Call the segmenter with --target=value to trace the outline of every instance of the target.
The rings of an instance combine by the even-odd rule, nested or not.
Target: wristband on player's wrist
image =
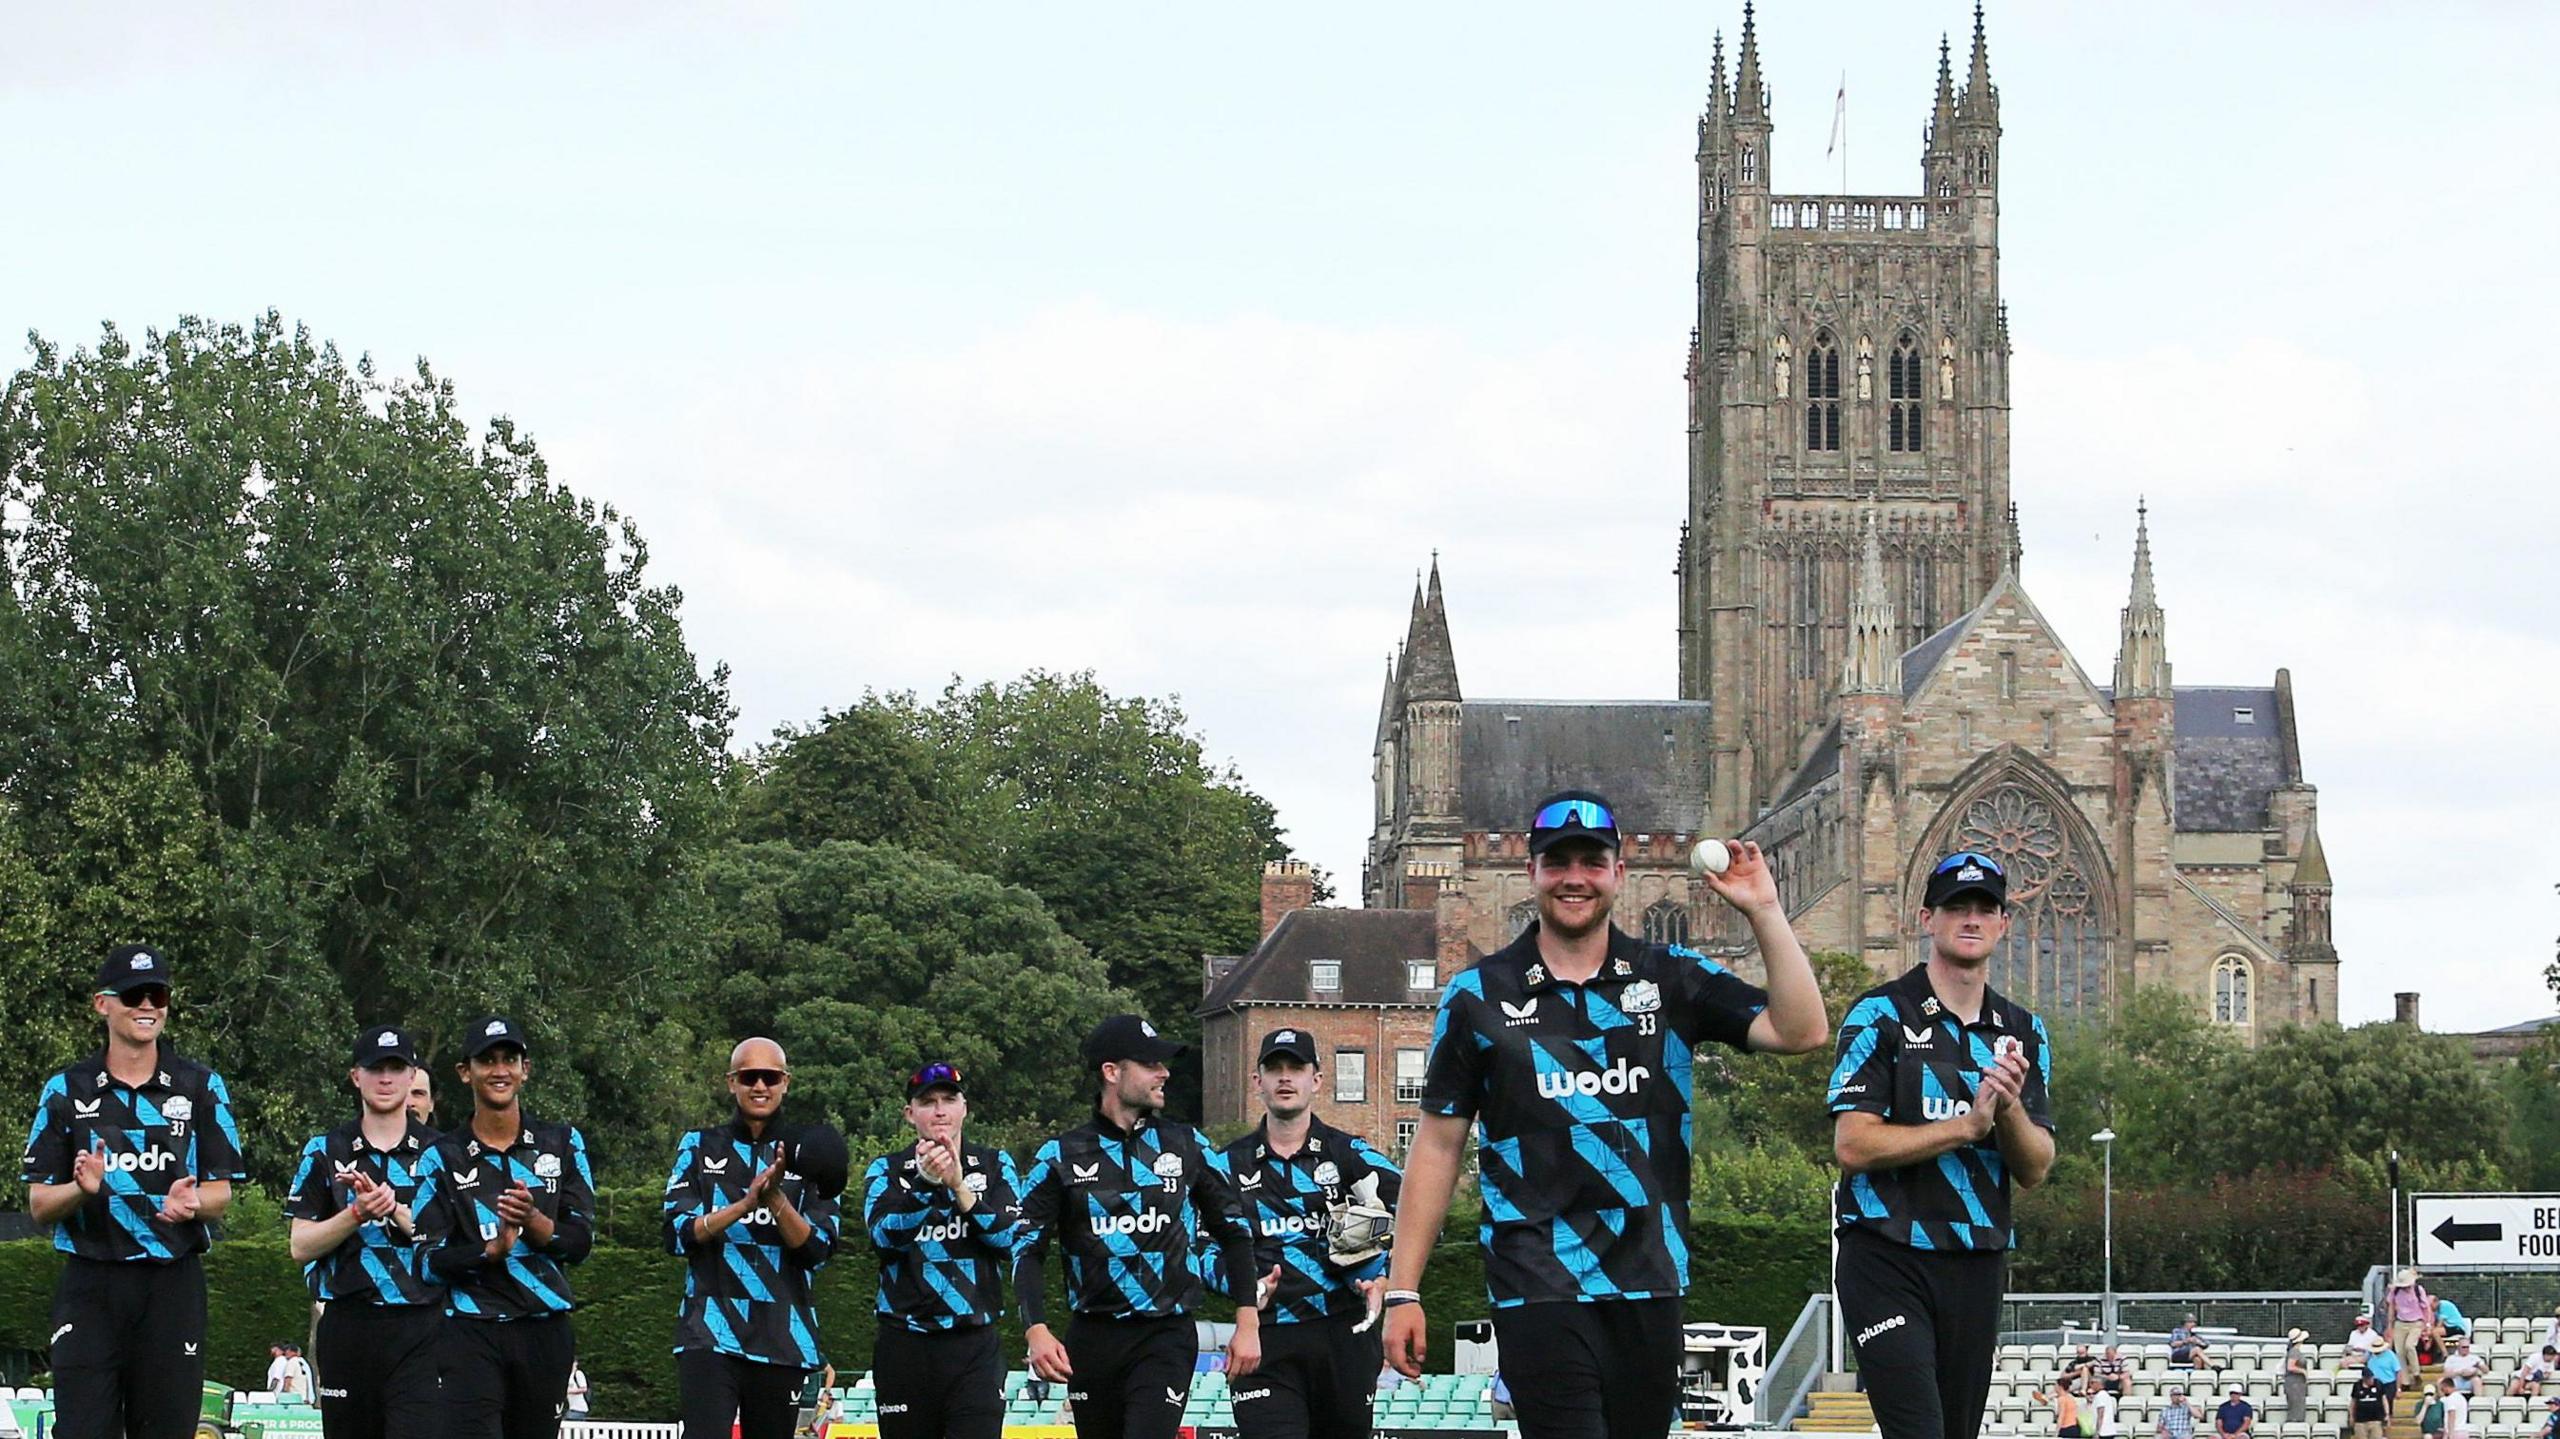
[[[1418,1305],[1421,1301],[1421,1297],[1417,1290],[1389,1290],[1384,1293],[1383,1307],[1396,1307],[1404,1305]]]

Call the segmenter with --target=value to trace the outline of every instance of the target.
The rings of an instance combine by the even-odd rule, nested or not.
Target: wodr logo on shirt
[[[1537,1092],[1544,1098],[1560,1101],[1574,1097],[1624,1096],[1633,1093],[1652,1076],[1651,1068],[1641,1065],[1632,1065],[1622,1056],[1607,1072],[1589,1071],[1574,1073],[1555,1070],[1541,1070],[1536,1077]]]

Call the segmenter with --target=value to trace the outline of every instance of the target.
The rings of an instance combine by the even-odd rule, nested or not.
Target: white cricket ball
[[[1693,847],[1690,861],[1693,872],[1700,875],[1725,873],[1731,862],[1731,852],[1723,840],[1712,838],[1699,840]]]

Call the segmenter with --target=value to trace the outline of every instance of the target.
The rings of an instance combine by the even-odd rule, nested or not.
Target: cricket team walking
[[[1247,1439],[1366,1439],[1381,1363],[1415,1377],[1425,1361],[1424,1270],[1475,1140],[1485,1278],[1503,1376],[1525,1439],[1658,1439],[1675,1421],[1689,1246],[1690,1110],[1697,1047],[1795,1055],[1832,1037],[1821,993],[1757,845],[1736,841],[1701,878],[1747,922],[1763,969],[1755,985],[1695,949],[1637,940],[1610,921],[1625,876],[1616,818],[1604,796],[1569,790],[1535,808],[1527,842],[1536,920],[1445,987],[1426,1062],[1420,1125],[1402,1165],[1314,1112],[1323,1069],[1314,1036],[1287,1026],[1260,1036],[1252,1078],[1262,1121],[1224,1148],[1163,1112],[1170,1065],[1186,1051],[1137,1014],[1103,1020],[1080,1050],[1091,1113],[1022,1163],[967,1134],[970,1083],[952,1062],[929,1062],[905,1078],[911,1144],[872,1161],[853,1190],[878,1273],[871,1371],[885,1439],[993,1439],[1003,1431],[1007,1363],[998,1329],[1010,1287],[1036,1378],[1062,1388],[1079,1439],[1172,1439],[1183,1423],[1210,1292],[1235,1306],[1223,1359],[1236,1426]],[[318,1400],[326,1439],[558,1439],[576,1353],[573,1271],[594,1244],[595,1188],[585,1136],[526,1109],[536,1044],[509,1016],[487,1015],[450,1045],[471,1111],[452,1133],[431,1130],[428,1075],[411,1033],[395,1022],[360,1031],[350,1050],[353,1117],[306,1142],[286,1202],[291,1248],[318,1302]],[[1972,1439],[1980,1424],[2003,1287],[2011,1189],[2040,1183],[2053,1160],[2045,1026],[1985,982],[2007,926],[2007,880],[1992,857],[1962,851],[1932,869],[1918,910],[1929,958],[1861,998],[1842,1021],[1828,1094],[1839,1161],[1837,1290],[1884,1439]],[[125,944],[107,954],[92,995],[104,1043],[44,1083],[23,1161],[33,1217],[65,1255],[49,1340],[59,1439],[181,1439],[194,1431],[204,1372],[207,1234],[245,1173],[231,1096],[218,1073],[170,1047],[171,964],[156,947]],[[788,1439],[826,1354],[811,1286],[842,1242],[850,1157],[841,1132],[790,1113],[791,1066],[779,1043],[756,1036],[730,1052],[727,1118],[682,1136],[663,1190],[664,1241],[686,1272],[672,1338],[685,1439]],[[1062,1257],[1062,1305],[1049,1294],[1051,1254]]]

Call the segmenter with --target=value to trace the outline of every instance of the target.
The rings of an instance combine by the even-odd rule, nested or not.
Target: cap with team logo
[[[1982,895],[2005,909],[2007,904],[2005,871],[1996,859],[1975,851],[1958,851],[1947,856],[1934,867],[1927,882],[1923,902],[1923,908],[1937,909],[1958,896],[1969,893]]]
[[[529,1051],[524,1034],[512,1020],[499,1016],[485,1016],[470,1025],[465,1032],[462,1057],[469,1060],[500,1046],[512,1046],[521,1051]]]
[[[386,1061],[396,1059],[414,1067],[420,1062],[413,1042],[405,1031],[395,1026],[386,1025],[365,1029],[358,1034],[353,1044],[352,1063],[357,1068],[371,1068]]]
[[[1276,1055],[1290,1055],[1310,1066],[1318,1064],[1317,1053],[1311,1036],[1304,1029],[1282,1028],[1269,1033],[1262,1039],[1257,1065],[1268,1062]]]
[[[157,947],[135,944],[123,944],[109,950],[98,973],[97,992],[121,995],[143,988],[169,989],[171,983],[168,960]]]
[[[1120,1014],[1104,1019],[1090,1032],[1083,1044],[1083,1057],[1088,1065],[1130,1060],[1148,1063],[1165,1063],[1187,1052],[1187,1046],[1163,1038],[1149,1021],[1136,1014]]]

